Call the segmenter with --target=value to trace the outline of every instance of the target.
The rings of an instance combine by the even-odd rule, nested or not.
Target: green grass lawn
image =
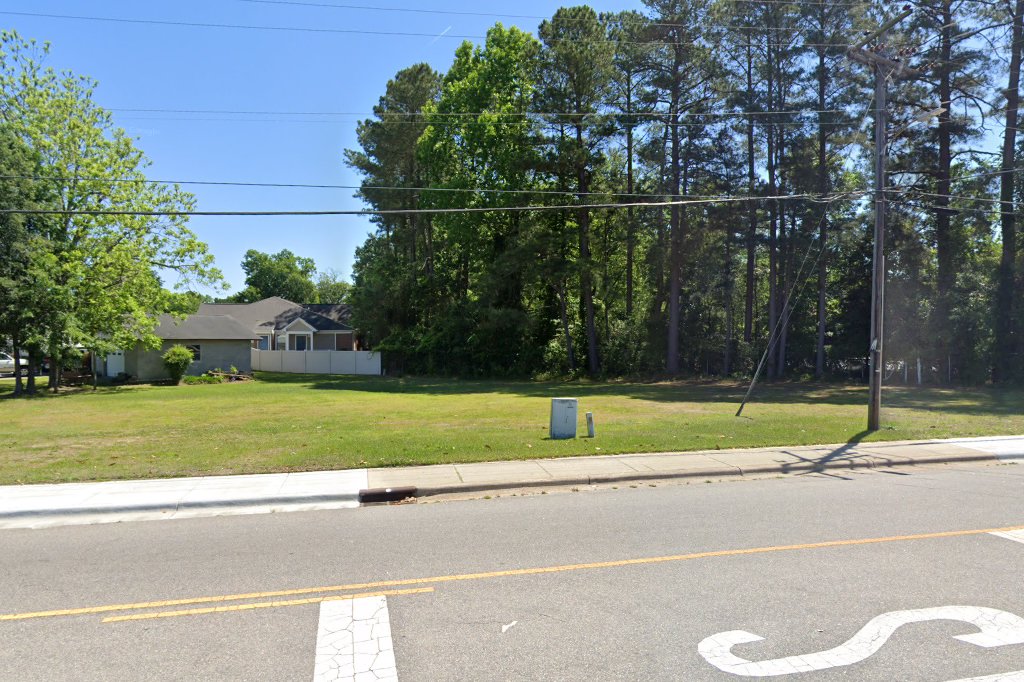
[[[742,418],[733,416],[746,386],[730,383],[552,383],[332,377],[261,374],[257,382],[201,386],[137,386],[75,391],[27,400],[0,399],[0,484],[329,469],[621,453],[849,442],[853,440],[891,440],[1024,433],[1024,393],[987,389],[963,390],[886,388],[882,432],[865,436],[866,388],[817,384],[781,384],[760,386]],[[595,413],[597,439],[546,440],[550,397],[579,397],[581,434],[585,410]]]

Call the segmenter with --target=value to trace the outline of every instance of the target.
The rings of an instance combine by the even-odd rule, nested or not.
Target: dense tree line
[[[346,151],[346,162],[364,175],[360,198],[383,213],[357,255],[352,295],[358,325],[400,371],[518,376],[545,373],[711,375],[750,374],[771,337],[767,376],[840,376],[856,371],[869,349],[872,76],[845,56],[846,48],[897,11],[882,2],[702,0],[644,0],[645,11],[598,14],[586,6],[563,8],[539,26],[536,36],[497,23],[480,46],[464,42],[446,74],[421,64],[402,70],[389,82],[373,116],[358,125],[359,149]],[[1015,381],[1022,379],[1020,258],[1016,245],[1016,213],[1024,191],[1017,138],[1024,0],[912,0],[912,15],[885,36],[886,50],[921,69],[921,78],[891,83],[887,347],[891,373],[920,359],[925,382]],[[527,205],[566,207],[541,211],[477,211]],[[421,209],[474,209],[432,214]]]

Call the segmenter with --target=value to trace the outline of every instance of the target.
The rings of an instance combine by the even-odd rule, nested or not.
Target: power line
[[[899,203],[914,206],[923,210],[944,210],[953,213],[976,213],[990,216],[994,216],[993,209],[965,208],[959,207],[943,206],[936,204],[923,202],[910,198],[903,198]],[[1009,212],[1004,215],[1022,216],[1023,214],[1016,212]]]
[[[487,36],[475,34],[432,33],[311,27],[295,27],[182,21],[56,14],[28,12],[0,11],[0,15],[81,21],[197,28],[210,28],[283,32],[412,37],[461,39],[466,40],[484,40]],[[703,45],[704,43],[692,41],[662,42],[656,41],[602,40],[584,40],[565,38],[551,38],[551,42],[578,43],[602,43],[659,46],[690,45]],[[846,47],[847,43],[800,43],[804,47]],[[766,44],[772,47],[793,47],[785,43]],[[761,43],[751,47],[763,47]]]
[[[644,208],[735,203],[754,201],[799,199],[827,203],[842,197],[853,196],[864,192],[849,192],[828,197],[809,194],[787,195],[760,197],[720,197],[716,198],[651,202],[583,204],[548,206],[489,207],[361,210],[287,211],[210,211],[166,210],[138,211],[110,209],[88,209],[76,210],[54,209],[21,209],[1,208],[0,214],[82,216],[190,217],[224,217],[228,216],[251,217],[314,216],[357,216],[426,215],[492,213],[594,209]]]
[[[791,5],[821,7],[821,6],[834,7],[842,6],[847,7],[862,7],[869,4],[867,0],[848,2],[841,2],[837,0],[729,0],[732,2],[741,3],[739,2],[761,5]]]
[[[979,202],[986,203],[1001,204],[1005,203],[1001,200],[982,197],[973,197],[964,195],[944,194],[920,191],[910,188],[901,192],[897,192],[897,197],[901,194],[912,198],[918,196],[922,196]]]
[[[98,182],[112,184],[192,185],[199,186],[218,186],[241,187],[318,189],[342,189],[388,191],[403,191],[453,193],[477,193],[523,195],[590,196],[641,197],[666,196],[659,193],[579,192],[555,190],[518,190],[474,188],[403,187],[371,185],[347,185],[323,184],[242,182],[238,181],[161,180],[126,178],[108,178],[80,176],[0,175],[0,179],[63,182]],[[717,197],[710,195],[687,195],[694,198],[709,199]]]
[[[341,9],[350,9],[389,12],[481,17],[523,19],[542,20],[548,18],[542,16],[515,14],[479,12],[417,8],[384,7],[363,5],[339,4],[293,0],[235,0],[255,4],[294,6]]]
[[[160,122],[241,123],[252,123],[337,125],[340,121],[323,119],[271,118],[217,118],[195,117],[162,117],[129,116],[119,117],[118,121],[144,122],[149,121]],[[462,126],[479,126],[496,125],[492,122],[484,121],[398,121],[391,120],[389,124],[412,125],[421,125],[428,124],[432,127],[445,129],[456,128]],[[801,120],[799,121],[772,121],[770,125],[779,126],[800,127],[805,126],[844,127],[858,125],[861,121],[832,121],[822,122]],[[661,125],[672,128],[702,128],[720,124],[723,122],[673,122],[657,121]],[[554,124],[548,120],[547,124]]]
[[[784,301],[782,312],[778,319],[774,328],[770,330],[767,346],[761,358],[747,391],[735,416],[740,417],[747,404],[770,353],[776,348],[776,336],[781,328],[787,328],[793,309],[790,304],[796,294],[797,298],[803,290],[809,278],[803,278],[803,273],[815,240],[811,239],[797,274]],[[816,267],[827,247],[827,242],[822,241],[812,269]],[[829,201],[826,205],[818,225],[814,232],[818,232],[826,217],[833,201]]]
[[[388,31],[379,31],[363,29],[322,28],[314,27],[290,27],[259,25],[227,24],[148,19],[141,19],[41,13],[6,11],[0,11],[0,15],[98,22],[201,28],[223,28],[232,29],[314,33],[417,37],[438,38],[482,39],[486,36],[474,35],[444,34],[440,36],[434,33]]]
[[[485,12],[479,12],[403,7],[385,7],[365,5],[339,4],[323,2],[313,2],[306,0],[234,0],[254,4],[352,10],[358,10],[439,15],[521,19],[528,19],[540,21],[549,20],[551,16]],[[732,29],[751,29],[771,31],[811,32],[815,29],[796,27],[742,26],[728,26]],[[647,15],[642,15],[645,20],[640,26],[675,27],[689,27],[690,25],[677,23],[652,21]]]
[[[135,113],[169,113],[192,114],[230,115],[305,116],[349,116],[364,117],[386,115],[397,117],[477,117],[481,116],[504,117],[600,117],[606,118],[619,117],[665,117],[665,112],[606,113],[602,112],[547,112],[535,111],[513,112],[373,112],[252,110],[198,109],[147,108],[109,108],[108,111]],[[791,110],[745,111],[694,111],[680,112],[681,116],[719,116],[723,117],[750,116],[849,113],[848,109],[793,109]]]

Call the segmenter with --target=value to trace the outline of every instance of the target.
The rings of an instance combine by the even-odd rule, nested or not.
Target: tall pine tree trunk
[[[757,222],[757,203],[750,199],[748,203],[748,222],[746,238],[746,270],[744,320],[744,341],[749,344],[753,339],[753,329],[755,294]],[[747,116],[747,188],[748,196],[753,197],[756,189],[755,153],[755,134],[754,117],[752,113]],[[753,65],[751,47],[747,45],[747,106],[749,112],[753,110]]]
[[[634,260],[636,236],[635,215],[634,207],[627,207],[626,262],[626,318],[631,318],[633,310]],[[633,161],[634,149],[634,132],[632,119],[627,123],[626,136],[627,180],[627,203],[635,202],[634,191],[634,165]],[[627,114],[631,116],[632,100],[631,90],[627,90]]]
[[[21,354],[20,341],[16,338],[12,339],[14,364],[14,371],[15,383],[13,393],[15,397],[21,396],[23,392],[23,387],[21,361]]]
[[[945,0],[942,9],[942,23],[940,44],[939,91],[940,106],[945,110],[938,118],[938,164],[936,170],[936,223],[937,287],[936,313],[933,328],[938,345],[938,350],[943,360],[950,356],[953,331],[951,327],[951,308],[956,276],[955,263],[957,246],[952,231],[951,213],[949,209],[951,182],[952,144],[951,112],[952,88],[952,72],[955,66],[951,63],[952,41],[952,21],[951,0]]]
[[[680,319],[680,295],[681,291],[682,241],[681,206],[674,204],[671,208],[670,237],[670,261],[668,309],[669,316],[667,333],[666,370],[671,375],[678,375],[680,368],[679,345]],[[671,169],[673,201],[680,201],[681,169],[681,151],[679,125],[673,125],[671,135]],[[673,91],[672,123],[678,123],[678,108],[679,96],[677,83]]]
[[[818,232],[819,247],[817,282],[818,295],[815,375],[820,381],[825,375],[825,345],[827,322],[827,280],[828,258],[827,244],[828,232],[828,205],[823,203]],[[829,193],[830,185],[827,158],[827,138],[825,122],[827,98],[828,75],[824,48],[818,51],[818,114],[817,165],[819,185],[819,193],[824,197]]]
[[[777,329],[778,315],[778,254],[777,250],[779,203],[778,199],[770,199],[769,204],[769,274],[768,324],[769,332],[769,348],[767,366],[767,377],[774,380],[777,376],[777,359],[772,342]],[[778,195],[776,171],[776,135],[774,119],[769,119],[766,123],[768,194],[773,197]],[[767,51],[767,66],[766,91],[768,95],[767,110],[772,111],[776,102],[774,92],[776,79],[773,66],[772,51],[769,47]]]
[[[584,206],[577,210],[579,237],[580,277],[581,295],[584,311],[587,345],[588,368],[591,375],[600,374],[600,367],[596,329],[591,266],[590,239],[590,209]],[[577,161],[577,181],[580,203],[588,202],[589,184],[589,174],[584,163]],[[585,149],[582,126],[576,126],[577,153],[582,156]]]
[[[779,204],[778,199],[771,199],[769,203],[769,237],[768,241],[769,261],[769,270],[768,274],[769,284],[768,315],[769,349],[767,365],[767,374],[769,379],[774,379],[777,375],[776,355],[772,343],[777,330],[778,312],[778,293],[777,288],[778,274],[778,255],[777,251]],[[772,142],[774,136],[773,126],[768,124],[768,162],[767,167],[769,196],[777,196],[774,142]]]
[[[1000,383],[1020,379],[1018,329],[1018,316],[1016,276],[1016,229],[1014,195],[1016,159],[1016,133],[1019,126],[1020,82],[1022,55],[1024,51],[1024,0],[1016,0],[1012,20],[1012,39],[1008,80],[1005,94],[1006,100],[1005,125],[1001,163],[1000,192],[1000,209],[1002,248],[996,297],[995,322],[995,355],[993,363],[993,380]]]
[[[727,225],[725,237],[725,305],[726,324],[725,339],[723,354],[723,367],[722,372],[723,376],[729,376],[732,372],[732,353],[734,330],[734,318],[733,303],[734,291],[733,258],[732,252],[733,232],[732,228]]]

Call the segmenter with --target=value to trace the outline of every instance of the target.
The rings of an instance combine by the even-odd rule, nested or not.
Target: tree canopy
[[[248,303],[276,296],[298,303],[343,303],[347,301],[350,286],[337,271],[329,270],[318,272],[313,258],[298,256],[286,248],[274,255],[251,249],[245,253],[241,266],[246,275],[245,288],[225,300],[240,303]]]
[[[892,6],[878,1],[737,3],[730,0],[644,0],[645,11],[598,14],[586,6],[560,8],[531,35],[497,23],[481,44],[462,43],[445,75],[418,64],[395,74],[372,117],[358,123],[359,149],[345,151],[345,161],[364,177],[358,195],[374,208],[495,209],[489,212],[381,216],[355,259],[353,292],[357,325],[398,370],[460,374],[667,374],[673,376],[750,374],[767,348],[768,377],[859,377],[868,351],[872,206],[872,75],[845,57],[846,47],[893,16]],[[1023,379],[1022,290],[1015,218],[1024,193],[1017,139],[1024,1],[912,0],[912,17],[890,29],[881,49],[922,69],[921,78],[890,83],[891,148],[888,228],[887,372],[935,383]],[[501,212],[502,207],[561,206],[559,210]],[[1002,150],[992,148],[992,132],[1002,134]]]
[[[221,280],[206,246],[190,231],[185,216],[159,217],[140,213],[191,210],[195,199],[178,187],[147,183],[144,172],[150,162],[94,99],[95,82],[90,78],[42,66],[49,48],[7,31],[0,33],[0,126],[4,177],[0,179],[0,192],[19,208],[48,210],[53,213],[3,216],[4,325],[0,332],[37,362],[44,355],[51,357],[51,387],[59,389],[59,366],[68,350],[78,345],[96,351],[130,347],[140,342],[154,347],[159,341],[153,333],[161,313],[186,314],[196,299],[168,290],[164,281],[173,277],[173,288],[184,291],[196,286],[216,286]],[[89,213],[97,210],[129,212],[118,216]]]

